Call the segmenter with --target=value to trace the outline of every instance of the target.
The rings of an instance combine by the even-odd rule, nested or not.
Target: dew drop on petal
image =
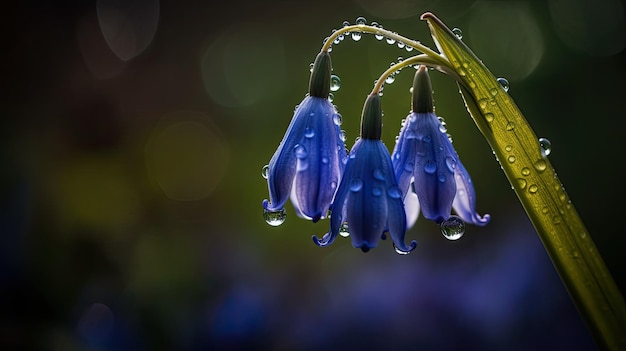
[[[428,174],[434,174],[437,168],[437,166],[435,162],[430,160],[424,164],[424,171]]]
[[[337,75],[333,74],[332,73],[331,78],[330,90],[334,92],[339,90],[341,86],[341,81],[339,77]]]
[[[304,135],[306,138],[311,138],[315,136],[315,132],[313,128],[309,127],[308,126],[305,130]]]
[[[339,229],[339,235],[341,235],[343,237],[349,237],[350,233],[349,232],[349,227],[347,222],[344,222]]]
[[[377,168],[378,169],[374,169],[373,173],[373,177],[378,180],[384,181],[385,179],[384,175],[383,174],[382,170]]]
[[[268,165],[264,165],[262,169],[261,174],[264,179],[268,179],[269,167]]]
[[[446,165],[448,169],[450,172],[454,172],[456,167],[456,160],[452,157],[449,156],[445,158]]]
[[[363,185],[363,184],[362,180],[358,178],[355,178],[350,181],[350,190],[353,192],[357,192],[361,190]]]
[[[328,164],[329,160],[327,157],[322,157],[321,160],[322,164]]]
[[[461,238],[464,234],[465,228],[465,224],[461,218],[455,215],[451,215],[448,219],[443,221],[441,224],[441,231],[445,238],[449,240],[457,240]]]
[[[440,124],[439,127],[439,131],[442,133],[446,133],[447,131],[447,129],[445,125],[444,124]]]
[[[444,174],[440,174],[438,177],[439,182],[444,183],[445,183],[446,179],[446,176]]]
[[[452,31],[453,33],[458,39],[462,39],[463,35],[462,30],[458,28],[453,28]]]
[[[271,211],[265,210],[263,215],[265,220],[269,225],[274,226],[279,226],[284,223],[284,222],[286,218],[286,212],[284,208],[276,211]]]
[[[337,113],[333,115],[333,120],[336,125],[341,125],[342,123],[342,115],[338,113]]]
[[[502,78],[497,78],[497,80],[500,85],[505,92],[508,92],[510,86],[508,80],[504,78],[500,77]]]
[[[426,143],[430,143],[431,141],[431,137],[429,136],[424,136],[422,139],[422,141]]]
[[[307,157],[308,155],[308,153],[306,149],[303,145],[298,144],[294,147],[296,158],[302,159]]]
[[[394,199],[399,199],[402,195],[400,189],[397,187],[392,187],[387,190],[388,196]]]
[[[347,136],[345,130],[341,130],[339,134],[339,137],[342,142],[345,142],[347,140]]]
[[[551,154],[551,143],[548,139],[544,138],[539,138],[539,142],[542,156],[545,158],[546,157]]]
[[[381,195],[382,193],[381,189],[377,187],[373,187],[372,190],[372,195],[377,197]]]

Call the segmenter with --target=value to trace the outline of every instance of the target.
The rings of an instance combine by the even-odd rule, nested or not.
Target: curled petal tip
[[[324,247],[329,245],[332,244],[336,236],[337,235],[333,235],[330,233],[326,233],[321,239],[321,240],[315,235],[312,236],[312,239],[315,244],[321,247]]]
[[[364,242],[360,245],[360,250],[361,248],[362,252],[366,253],[372,248],[368,245],[370,244],[366,241]]]
[[[490,221],[490,214],[486,214],[483,216],[482,217],[477,214],[475,214],[473,224],[480,226],[483,226],[489,223]]]

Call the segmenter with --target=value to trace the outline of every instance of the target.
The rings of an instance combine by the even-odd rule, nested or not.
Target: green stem
[[[430,13],[426,13],[421,17],[427,21],[437,45],[461,78],[460,91],[471,116],[500,161],[503,170],[535,228],[544,246],[572,299],[589,328],[600,349],[617,350],[626,350],[626,306],[623,298],[582,221],[566,193],[549,160],[542,156],[538,140],[532,129],[512,99],[491,73],[464,43],[457,38],[437,17]]]

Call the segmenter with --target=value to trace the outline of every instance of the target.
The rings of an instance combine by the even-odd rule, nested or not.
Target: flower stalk
[[[599,348],[611,350],[626,350],[626,306],[623,298],[582,221],[566,193],[549,160],[543,155],[536,135],[512,99],[492,74],[464,43],[459,39],[432,13],[424,13],[421,18],[427,21],[437,46],[461,78],[459,88],[468,110],[475,123],[499,159],[503,170],[536,230],[546,250],[577,308],[590,329]]]

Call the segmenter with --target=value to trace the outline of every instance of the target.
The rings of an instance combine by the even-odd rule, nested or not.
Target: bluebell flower
[[[270,161],[267,172],[267,179],[270,199],[263,201],[264,211],[273,213],[283,211],[287,198],[291,197],[292,202],[298,216],[316,221],[326,216],[331,202],[340,180],[342,171],[347,158],[345,147],[340,128],[340,116],[328,98],[330,86],[330,57],[326,51],[318,55],[314,64],[309,87],[309,93],[297,107],[291,122],[279,146]]]
[[[381,118],[380,97],[376,94],[368,97],[363,112],[361,131],[361,136],[354,145],[348,158],[344,173],[334,198],[331,208],[330,231],[323,236],[321,240],[313,236],[314,242],[320,246],[327,246],[335,240],[344,222],[347,222],[353,246],[365,252],[377,246],[379,239],[389,233],[397,251],[402,252],[409,252],[417,246],[414,240],[409,247],[404,242],[406,227],[406,219],[401,190],[397,185],[389,152],[380,139]]]
[[[440,223],[449,218],[452,208],[463,221],[481,226],[487,224],[491,218],[488,214],[481,217],[476,211],[476,199],[473,184],[468,172],[462,164],[451,142],[444,124],[434,113],[431,84],[426,69],[422,65],[416,73],[413,89],[412,111],[404,121],[392,156],[395,175],[404,198],[409,221],[408,225],[412,226],[417,218],[420,209],[425,218]]]

